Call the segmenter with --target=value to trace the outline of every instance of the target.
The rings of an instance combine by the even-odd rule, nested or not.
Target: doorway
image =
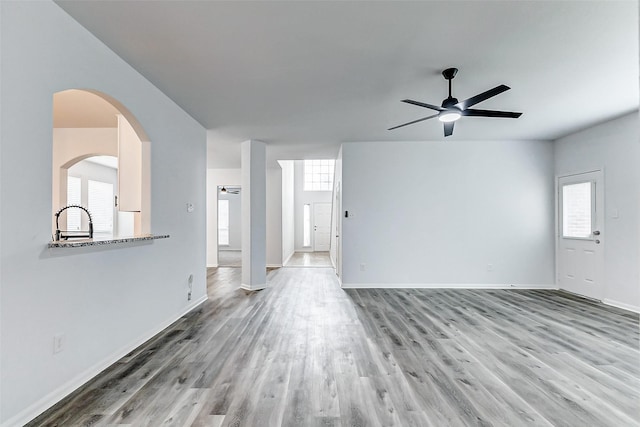
[[[598,300],[602,300],[604,296],[603,269],[604,261],[603,233],[604,219],[604,188],[602,171],[593,171],[558,178],[558,192],[557,269],[558,287],[564,290]]]
[[[279,162],[283,169],[283,203],[282,207],[283,229],[283,264],[287,267],[333,267],[330,255],[331,245],[331,225],[334,160],[295,160]]]
[[[217,187],[218,200],[217,211],[218,266],[223,267],[242,267],[242,250],[241,246],[242,238],[241,209],[241,189],[239,186],[223,185]]]
[[[330,240],[331,218],[332,208],[331,203],[314,203],[313,208],[313,217],[314,223],[313,227],[314,233],[314,252],[328,252],[330,249]]]

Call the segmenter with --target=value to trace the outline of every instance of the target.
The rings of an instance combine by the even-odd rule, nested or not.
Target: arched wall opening
[[[108,237],[129,237],[150,234],[150,142],[140,123],[123,105],[113,98],[103,93],[91,90],[71,89],[55,93],[53,97],[52,198],[52,234],[55,234],[56,226],[54,214],[62,208],[70,204],[69,169],[98,156],[116,157],[116,182],[113,189],[113,202],[116,218],[122,219],[122,223],[131,221],[131,226],[115,227]],[[67,218],[72,209],[68,209],[59,218],[59,229],[68,230]],[[84,186],[89,181],[104,183],[98,179],[90,180],[85,177],[82,182]],[[83,187],[81,192],[86,195],[87,189]],[[88,204],[85,197],[81,204]]]

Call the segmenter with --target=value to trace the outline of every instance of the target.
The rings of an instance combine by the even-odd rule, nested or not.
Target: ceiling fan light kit
[[[509,118],[516,118],[520,117],[522,113],[516,112],[471,109],[470,107],[497,95],[510,89],[507,85],[501,85],[472,97],[462,101],[460,101],[452,96],[452,80],[458,72],[458,68],[447,68],[442,73],[443,77],[449,82],[449,95],[442,103],[440,107],[434,105],[408,99],[401,100],[403,102],[438,111],[436,114],[419,119],[387,129],[392,130],[409,125],[437,117],[439,121],[443,122],[445,137],[452,135],[455,122],[463,116],[482,117]]]
[[[454,122],[461,118],[461,112],[457,111],[447,110],[449,111],[444,111],[439,114],[438,116],[438,120],[445,123]]]

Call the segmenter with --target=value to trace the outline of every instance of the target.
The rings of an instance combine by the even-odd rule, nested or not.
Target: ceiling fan
[[[228,189],[224,186],[222,186],[221,190],[220,188],[220,193],[225,194],[239,194],[240,190],[241,189]]]
[[[452,135],[455,122],[463,116],[482,117],[513,118],[518,118],[523,113],[489,110],[485,110],[471,109],[472,106],[486,100],[510,89],[507,85],[501,85],[472,97],[462,101],[452,97],[451,91],[452,85],[452,80],[458,72],[458,68],[447,68],[442,73],[443,77],[449,82],[449,96],[442,102],[441,106],[434,105],[408,99],[401,100],[403,102],[438,111],[438,113],[430,116],[399,125],[388,129],[391,130],[437,117],[444,124],[444,137]]]

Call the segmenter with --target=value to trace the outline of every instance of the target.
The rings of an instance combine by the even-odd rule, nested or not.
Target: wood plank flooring
[[[288,261],[285,266],[286,267],[332,267],[332,263],[330,257],[329,252],[321,251],[319,252],[295,252]]]
[[[364,426],[640,426],[639,316],[561,292],[510,290],[340,290],[332,268],[285,268],[269,272],[267,290],[249,294],[239,289],[241,269],[221,268],[209,270],[209,302],[131,353],[28,425],[33,426]]]

